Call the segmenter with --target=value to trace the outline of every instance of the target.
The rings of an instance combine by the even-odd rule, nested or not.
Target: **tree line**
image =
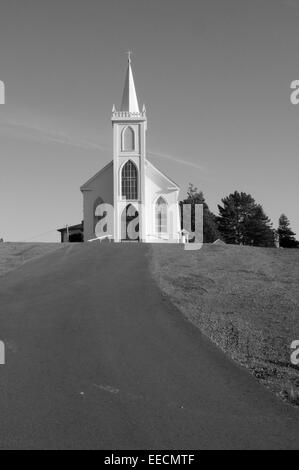
[[[203,204],[203,237],[204,243],[212,243],[218,239],[230,244],[247,245],[265,247],[270,247],[279,246],[285,248],[299,248],[299,243],[295,237],[295,233],[291,230],[290,222],[286,215],[282,214],[279,219],[278,229],[275,230],[271,221],[264,211],[262,205],[257,203],[251,195],[244,192],[240,192],[236,191],[228,196],[223,198],[218,206],[219,215],[217,216],[211,212],[204,198],[203,192],[190,183],[187,192],[187,196],[184,200],[180,202],[181,210],[181,220],[182,228],[189,230],[190,228],[184,227],[182,204],[191,204],[191,230],[195,231],[195,204]]]

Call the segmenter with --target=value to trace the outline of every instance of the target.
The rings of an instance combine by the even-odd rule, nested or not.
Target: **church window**
[[[124,164],[122,171],[122,198],[130,200],[134,200],[138,199],[138,172],[135,164],[130,160]]]
[[[126,152],[134,151],[135,147],[135,137],[134,130],[129,126],[123,130],[122,137],[122,150]]]
[[[156,231],[158,234],[167,233],[167,204],[165,200],[161,197],[160,196],[156,203],[155,207],[156,225]]]

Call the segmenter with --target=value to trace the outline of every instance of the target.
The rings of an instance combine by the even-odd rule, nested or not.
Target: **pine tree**
[[[286,215],[282,214],[279,219],[279,226],[277,231],[279,238],[279,243],[281,247],[286,248],[297,248],[299,247],[299,243],[297,240],[296,242],[295,234],[292,230],[290,226],[290,222]]]
[[[275,246],[275,232],[272,227],[271,221],[265,214],[261,205],[256,205],[251,216],[246,220],[244,225],[245,231],[244,244],[249,245],[265,247],[271,247]]]
[[[270,219],[265,214],[261,205],[257,204],[251,195],[241,192],[236,191],[227,197],[222,199],[222,206],[218,205],[219,212],[218,223],[218,228],[225,241],[232,244],[236,244],[260,246],[274,246],[274,231],[272,228]]]
[[[203,204],[203,239],[204,243],[212,243],[221,236],[217,228],[217,219],[215,215],[210,211],[204,197],[203,192],[198,190],[199,189],[189,182],[189,186],[187,192],[187,198],[180,202],[181,210],[181,225],[183,229],[183,204],[191,204],[191,229],[194,233],[195,229],[195,204]]]

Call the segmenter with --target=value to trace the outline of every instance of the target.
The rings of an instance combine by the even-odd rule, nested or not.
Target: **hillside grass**
[[[62,244],[56,243],[20,243],[9,242],[5,243],[0,243],[0,276],[4,275],[8,272],[13,270],[24,264],[26,262],[36,257],[45,255],[62,247]]]
[[[299,250],[270,249],[227,245],[223,246],[205,245],[200,251],[184,251],[182,247],[171,245],[153,245],[151,249],[151,267],[153,275],[162,290],[181,311],[190,320],[207,336],[235,361],[249,369],[252,374],[282,398],[299,405],[299,368],[291,364],[290,359],[292,341],[299,338]]]

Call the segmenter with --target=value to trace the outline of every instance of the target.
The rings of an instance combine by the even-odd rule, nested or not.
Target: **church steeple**
[[[131,65],[131,53],[128,53],[128,63],[121,108],[119,111],[113,106],[111,119],[113,131],[113,182],[114,190],[113,194],[114,208],[114,241],[121,241],[123,236],[122,229],[122,225],[123,217],[130,205],[129,201],[139,214],[139,237],[141,241],[146,239],[147,230],[145,213],[146,193],[145,189],[146,181],[146,141],[147,119],[145,107],[139,108]],[[135,176],[131,182],[131,169]]]
[[[134,81],[133,74],[131,66],[131,52],[128,52],[128,65],[123,93],[122,99],[121,110],[123,112],[136,113],[140,113],[139,108],[137,96]]]

